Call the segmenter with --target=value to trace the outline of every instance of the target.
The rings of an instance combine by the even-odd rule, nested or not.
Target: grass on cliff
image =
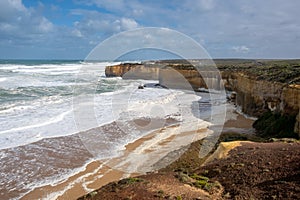
[[[300,60],[255,60],[246,62],[243,63],[239,62],[235,63],[233,62],[230,64],[225,64],[221,62],[217,62],[218,69],[225,70],[242,71],[247,73],[250,75],[256,76],[257,80],[261,80],[274,81],[283,83],[294,84],[300,84]]]
[[[264,80],[284,83],[293,84],[300,84],[300,60],[260,60],[238,59],[215,59],[214,61],[218,69],[222,71],[238,71],[243,72],[251,76],[255,76],[257,80]],[[166,65],[166,67],[171,67],[175,69],[186,70],[196,69],[190,62],[183,60],[182,61],[178,60],[168,60],[159,62]],[[205,71],[207,66],[208,71],[212,69],[211,67],[212,63],[211,61],[201,60],[201,70]]]

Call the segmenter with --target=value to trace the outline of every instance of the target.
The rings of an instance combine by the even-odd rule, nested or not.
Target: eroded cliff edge
[[[275,61],[269,60],[215,60],[217,68],[209,68],[210,63],[202,60],[188,62],[176,60],[174,61],[165,61],[147,62],[139,64],[132,64],[128,63],[112,66],[107,66],[105,71],[106,77],[119,76],[125,78],[133,79],[137,78],[142,79],[150,79],[159,80],[159,83],[168,87],[179,88],[185,88],[187,81],[191,89],[196,90],[200,88],[211,88],[220,89],[224,84],[226,91],[234,91],[236,94],[235,103],[240,106],[243,112],[252,116],[259,117],[268,112],[276,113],[288,118],[290,120],[282,121],[281,126],[292,126],[294,132],[300,136],[300,60]],[[201,68],[197,67],[197,63],[202,63]],[[202,69],[200,73],[196,70],[195,65],[198,69]],[[213,70],[211,69],[219,69],[220,73]],[[285,123],[294,123],[292,124],[283,124]]]

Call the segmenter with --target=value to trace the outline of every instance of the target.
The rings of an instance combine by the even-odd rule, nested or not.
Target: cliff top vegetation
[[[256,77],[257,80],[264,80],[284,83],[293,84],[300,84],[300,60],[269,60],[263,59],[259,60],[243,59],[215,59],[214,61],[218,69],[222,71],[229,71],[242,72],[248,75]],[[194,69],[194,65],[196,66],[200,64],[203,70],[207,70],[214,63],[210,60],[189,60],[191,61],[183,60],[166,60],[164,61],[158,61],[157,63],[166,65],[164,66],[169,67],[181,70],[185,70]]]

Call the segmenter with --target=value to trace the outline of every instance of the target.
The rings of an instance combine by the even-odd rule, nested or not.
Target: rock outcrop
[[[241,106],[243,112],[253,116],[259,116],[264,112],[268,110],[275,112],[280,112],[284,114],[292,115],[296,116],[299,112],[300,98],[300,85],[291,85],[282,83],[265,81],[263,80],[256,80],[255,77],[249,76],[241,72],[222,72],[222,76],[226,89],[234,91],[237,93],[236,101],[237,105]]]
[[[300,131],[299,127],[300,123],[300,85],[292,85],[276,82],[272,82],[261,80],[257,80],[253,77],[246,75],[241,72],[222,72],[222,77],[225,83],[225,87],[229,90],[235,91],[237,93],[236,98],[236,104],[240,106],[243,112],[250,115],[260,117],[264,112],[270,111],[295,118],[294,131],[296,133],[300,136]]]
[[[113,66],[108,66],[105,71],[107,77],[116,76],[120,76],[124,78],[139,79],[146,79],[159,80],[159,83],[170,88],[180,88],[197,90],[200,88],[207,88],[220,89],[224,86],[226,90],[237,92],[235,99],[237,105],[241,107],[242,111],[247,114],[258,117],[267,111],[270,111],[293,117],[294,117],[296,122],[294,126],[294,130],[300,137],[300,85],[268,80],[260,79],[255,75],[246,73],[244,69],[240,70],[229,70],[225,67],[220,67],[221,74],[217,71],[211,71],[207,70],[201,71],[201,75],[194,67],[181,67],[169,65],[166,67],[160,67],[155,65],[131,64],[130,63]],[[298,81],[297,77],[293,78]]]
[[[159,74],[159,82],[160,84],[168,87],[169,88],[183,88],[188,89],[190,88],[196,91],[198,91],[200,87],[201,88],[219,90],[223,88],[222,78],[221,75],[219,71],[209,70],[199,71],[194,68],[195,69],[179,69],[168,67],[160,69]]]
[[[138,79],[153,80],[158,79],[159,73],[159,68],[155,66],[135,63],[126,63],[122,64],[110,66],[106,66],[105,73],[107,77],[121,77],[125,79]]]

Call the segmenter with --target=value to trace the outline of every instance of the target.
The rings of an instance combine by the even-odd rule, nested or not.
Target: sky
[[[214,58],[300,58],[300,0],[294,0],[212,0],[101,0],[0,0],[0,59],[83,59],[100,43],[110,37],[125,31],[148,27],[162,27],[178,31],[195,40]]]

